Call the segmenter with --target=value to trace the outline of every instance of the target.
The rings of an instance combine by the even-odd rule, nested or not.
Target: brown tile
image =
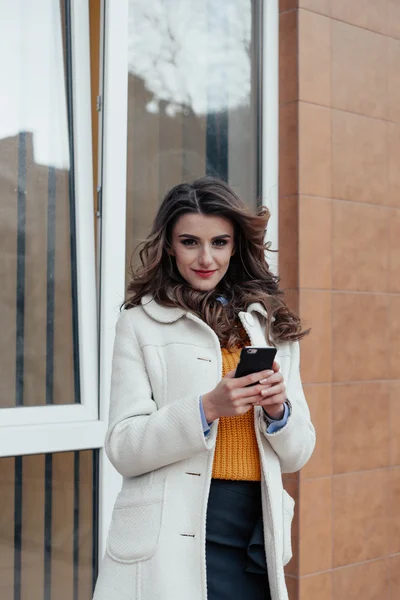
[[[386,123],[380,120],[373,119],[345,112],[333,110],[332,115],[332,193],[335,198],[378,204],[386,203],[387,187],[387,160]]]
[[[334,201],[333,206],[333,247],[332,251],[333,259],[333,289],[342,290],[369,291],[381,292],[388,290],[389,252],[389,211],[385,208],[341,201]]]
[[[300,578],[300,591],[299,600],[333,600],[332,591],[332,572],[326,572]]]
[[[332,478],[305,479],[301,485],[299,519],[300,524],[299,553],[300,558],[299,571],[301,575],[309,574],[319,571],[332,569],[332,530],[331,513],[332,491]]]
[[[337,567],[385,556],[387,552],[387,505],[388,473],[386,469],[382,470],[350,474],[333,477],[333,565]]]
[[[284,288],[284,298],[286,303],[289,308],[297,314],[299,313],[299,292],[297,288],[295,289]]]
[[[331,381],[331,341],[332,337],[331,318],[331,293],[323,291],[311,291],[301,290],[299,297],[299,301],[300,315],[304,323],[304,327],[311,327],[311,331],[310,335],[303,339],[301,343],[302,363],[302,378],[304,383],[326,383]]]
[[[381,0],[378,2],[375,0],[332,0],[332,16],[333,18],[364,29],[367,29],[385,34],[387,28],[385,4],[387,0]]]
[[[387,129],[388,159],[388,190],[386,200],[386,204],[400,208],[400,124],[387,122]]]
[[[298,595],[298,578],[296,577],[290,576],[286,576],[286,583],[289,599],[290,600],[298,600],[299,596]]]
[[[286,484],[287,484],[291,485],[291,481],[292,479],[298,482],[299,478],[299,473],[297,472],[295,473],[282,473],[282,480],[284,488],[286,489]]]
[[[332,267],[331,263],[332,255],[332,204],[330,200],[315,197],[301,196],[299,201],[299,285],[303,288],[330,289],[332,285]]]
[[[292,524],[292,551],[293,555],[291,560],[285,567],[285,574],[297,577],[298,575],[299,551],[299,515],[298,511],[299,501],[299,483],[298,479],[285,479],[284,486],[285,489],[295,501],[295,512]]]
[[[391,599],[395,600],[400,598],[400,556],[396,556],[388,559],[389,569],[390,590],[391,594]]]
[[[279,274],[281,278],[281,286],[284,288],[297,288],[298,284],[298,197],[295,196],[281,198],[279,204]]]
[[[327,476],[332,474],[332,409],[331,388],[331,384],[322,384],[314,385],[304,385],[304,390],[311,413],[311,418],[317,433],[316,447],[309,461],[301,472],[301,478],[310,478]]]
[[[334,473],[343,473],[390,466],[390,433],[388,425],[389,419],[391,388],[390,382],[367,382],[363,383],[342,384],[333,386],[333,409],[332,414],[333,422],[332,426],[333,438],[333,467]]]
[[[387,379],[389,372],[388,356],[389,334],[389,304],[388,297],[384,295],[366,294],[334,293],[332,303],[333,339],[332,358],[333,380],[339,382],[379,379]]]
[[[377,118],[386,118],[387,112],[387,49],[388,41],[384,36],[371,32],[337,21],[333,21],[332,26],[332,106],[335,108]]]
[[[388,551],[389,554],[400,554],[400,468],[394,468],[389,470],[388,507],[388,542],[389,546]]]
[[[298,60],[297,19],[298,11],[290,11],[281,14],[279,20],[279,100],[281,104],[298,100]]]
[[[389,585],[387,564],[385,560],[381,560],[359,565],[354,565],[333,571],[333,585],[334,593],[333,600],[389,600]]]
[[[388,288],[390,292],[400,292],[400,209],[392,209],[388,211],[389,217],[389,275]]]
[[[400,434],[399,436],[400,428],[400,380],[391,382],[390,407],[390,464],[400,466]]]
[[[279,0],[279,12],[281,13],[285,11],[296,9],[298,4],[298,0]]]
[[[303,101],[330,106],[331,100],[331,19],[309,11],[301,10],[299,13],[299,98]]]
[[[388,350],[389,362],[389,377],[395,379],[399,379],[400,367],[400,295],[394,295],[389,297],[389,346]]]
[[[305,194],[327,197],[331,197],[331,114],[330,109],[306,103],[299,103],[299,192]]]
[[[291,103],[279,108],[279,117],[280,121],[279,128],[279,192],[281,197],[298,194],[298,103]]]
[[[297,473],[291,474],[287,473],[282,476],[285,489],[295,501],[298,504],[299,484],[299,478]],[[292,477],[293,474],[296,477]],[[297,505],[296,508],[297,510]]]
[[[393,121],[400,122],[400,41],[388,38],[388,119]]]
[[[398,0],[386,0],[387,4],[387,34],[395,38],[400,39],[400,5]]]
[[[330,16],[331,12],[331,0],[299,0],[299,7],[305,9],[318,13]]]

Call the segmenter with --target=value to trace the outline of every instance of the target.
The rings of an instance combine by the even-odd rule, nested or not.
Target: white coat
[[[207,600],[205,550],[206,513],[218,422],[214,422],[208,437],[204,436],[199,407],[199,396],[213,389],[221,379],[222,365],[220,345],[216,334],[199,318],[178,308],[165,308],[147,296],[141,305],[121,313],[117,325],[113,362],[110,419],[106,440],[106,452],[113,465],[123,476],[123,484],[114,508],[105,557],[101,567],[93,600]],[[277,356],[291,405],[291,412],[286,426],[276,433],[267,434],[261,407],[255,407],[255,426],[262,468],[262,501],[266,555],[272,600],[288,600],[283,567],[291,558],[291,525],[295,503],[282,487],[282,472],[296,472],[307,462],[314,448],[315,434],[302,388],[299,370],[299,346],[297,342],[279,345]],[[265,310],[255,303],[240,318],[253,345],[265,346]]]

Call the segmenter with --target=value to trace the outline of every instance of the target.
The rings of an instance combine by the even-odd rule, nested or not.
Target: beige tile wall
[[[317,447],[311,460],[298,476],[286,478],[285,486],[298,500],[294,533],[294,557],[286,569],[290,600],[400,600],[400,0],[280,0],[280,273],[291,306],[298,308],[306,325],[312,327],[312,334],[302,342],[302,376],[317,434]]]

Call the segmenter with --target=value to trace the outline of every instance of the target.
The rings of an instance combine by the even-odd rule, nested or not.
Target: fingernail
[[[269,391],[269,388],[261,391],[261,395],[264,396],[268,395]]]
[[[268,379],[261,379],[259,383],[263,385],[264,385],[268,383]]]

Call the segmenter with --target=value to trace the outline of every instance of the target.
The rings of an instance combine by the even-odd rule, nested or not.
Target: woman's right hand
[[[262,385],[256,382],[267,378],[273,374],[273,370],[266,370],[258,373],[254,373],[243,377],[235,378],[235,369],[226,375],[212,391],[203,395],[202,399],[204,414],[208,423],[223,416],[234,416],[244,414],[250,410],[254,404],[259,402],[264,398],[261,394],[262,390],[271,386],[267,385]]]

